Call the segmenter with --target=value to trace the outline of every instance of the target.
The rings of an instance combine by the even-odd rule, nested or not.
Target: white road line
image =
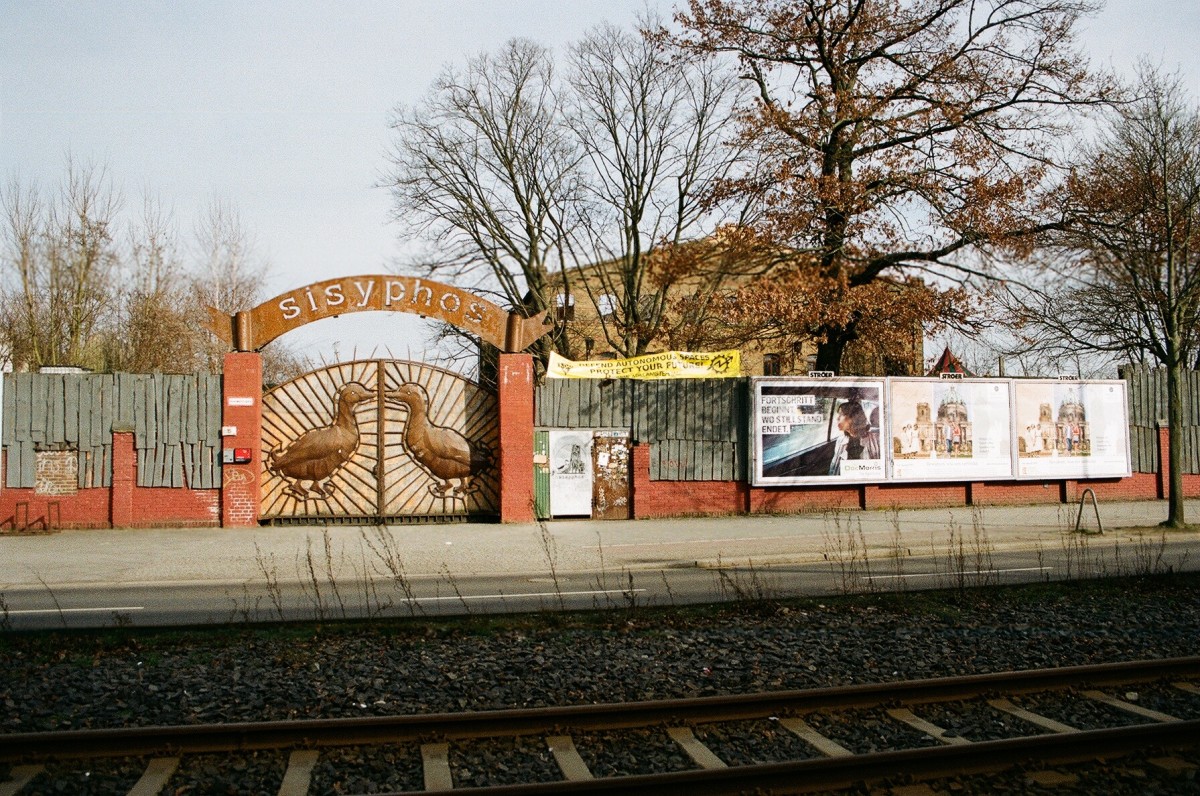
[[[683,545],[712,544],[722,544],[738,542],[754,542],[787,540],[794,541],[800,537],[794,536],[770,536],[766,537],[748,537],[705,539],[667,540],[656,542],[608,544],[598,545],[606,550],[651,547],[659,547]],[[597,546],[589,544],[581,547],[593,548]]]
[[[144,606],[118,606],[114,607],[61,608],[36,609],[24,609],[10,610],[6,612],[8,615],[27,614],[40,614],[44,613],[55,614],[108,612],[135,611],[139,611],[144,610]]]
[[[603,595],[624,595],[642,593],[647,589],[627,589],[615,590],[594,590],[526,593],[511,593],[480,595],[461,595],[430,597],[418,597],[413,600],[417,602],[455,602],[473,600],[488,600],[520,598],[536,598]]]
[[[876,580],[933,577],[952,577],[975,575],[983,575],[1026,572],[1045,572],[1052,571],[1054,567],[1031,567],[1027,568],[992,569],[986,570],[923,573],[907,573],[895,575],[877,575],[867,576],[865,580]]]

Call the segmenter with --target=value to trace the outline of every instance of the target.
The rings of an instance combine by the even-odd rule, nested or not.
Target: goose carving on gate
[[[337,392],[334,399],[334,419],[330,425],[309,430],[283,447],[267,452],[265,465],[267,470],[285,481],[284,492],[301,500],[330,497],[337,489],[331,478],[350,461],[359,444],[359,431],[355,415],[357,405],[374,397],[375,393],[359,382],[347,382]]]
[[[494,462],[492,451],[484,443],[470,440],[455,429],[431,423],[428,415],[429,397],[423,386],[407,381],[396,389],[385,392],[385,399],[403,404],[409,410],[403,437],[405,447],[414,461],[433,477],[436,483],[429,485],[430,492],[436,497],[459,498],[478,490],[479,486],[474,480],[475,476],[491,468]]]

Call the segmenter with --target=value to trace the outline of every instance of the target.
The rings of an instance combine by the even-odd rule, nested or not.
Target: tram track
[[[860,782],[899,777],[922,779],[980,771],[993,771],[1033,761],[1044,766],[1127,754],[1135,750],[1180,748],[1200,752],[1200,658],[1179,658],[828,688],[659,701],[398,716],[81,730],[0,735],[0,762],[9,765],[9,783],[0,782],[0,796],[22,794],[23,782],[32,783],[52,770],[70,770],[69,761],[132,760],[146,768],[127,792],[136,796],[158,793],[170,782],[182,760],[201,755],[238,755],[273,749],[287,765],[278,775],[278,794],[313,794],[312,771],[323,754],[337,748],[343,765],[354,766],[352,750],[394,746],[419,748],[425,790],[449,789],[457,785],[453,758],[470,759],[472,745],[496,738],[529,738],[550,752],[558,768],[555,781],[507,783],[486,788],[489,793],[649,793],[678,788],[698,793],[833,791]],[[633,745],[651,733],[682,752],[687,770],[615,774],[588,751],[589,739],[601,733],[628,738]],[[706,729],[764,723],[779,727],[808,750],[807,758],[729,763],[727,751],[705,744]],[[865,715],[884,716],[906,732],[925,736],[918,746],[861,751],[820,726],[850,716],[843,723],[851,726]],[[926,718],[962,706],[995,713],[1026,730],[1015,737],[979,740],[949,730]],[[1115,717],[1107,726],[1079,727],[1030,709],[1040,702],[1084,700]],[[1148,708],[1123,698],[1139,683],[1168,689],[1189,707],[1183,717]]]

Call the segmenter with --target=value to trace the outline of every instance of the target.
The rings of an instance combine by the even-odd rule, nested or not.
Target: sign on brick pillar
[[[112,435],[112,483],[110,517],[110,523],[113,528],[131,527],[133,520],[133,490],[136,484],[136,456],[133,432],[123,431],[114,431]]]
[[[534,400],[532,355],[502,353],[499,358],[498,403],[499,407],[500,521],[506,523],[532,522],[536,519],[534,509]]]
[[[222,443],[222,471],[221,514],[223,527],[257,527],[260,503],[259,488],[259,477],[261,469],[261,436],[262,366],[261,355],[251,352],[234,352],[225,355],[223,380]]]

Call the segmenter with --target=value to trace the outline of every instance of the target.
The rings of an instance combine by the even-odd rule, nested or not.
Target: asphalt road
[[[770,599],[884,591],[955,588],[1200,569],[1200,540],[1190,536],[1176,540],[1161,540],[1133,546],[1063,544],[1056,548],[993,551],[965,546],[930,555],[908,550],[907,555],[869,558],[850,553],[819,561],[724,564],[713,561],[657,566],[652,563],[613,571],[454,576],[447,573],[400,578],[341,578],[317,573],[307,580],[244,579],[230,582],[152,583],[129,585],[114,583],[18,586],[0,593],[0,626],[12,630],[138,626],[181,626],[381,617],[440,616],[565,610],[613,609],[737,600]]]

